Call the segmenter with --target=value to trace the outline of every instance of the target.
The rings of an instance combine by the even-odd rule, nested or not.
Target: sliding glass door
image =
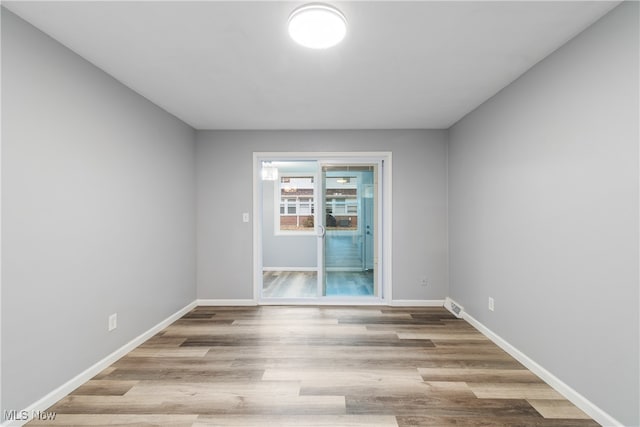
[[[259,300],[268,301],[330,299],[381,298],[380,277],[378,266],[380,215],[378,176],[381,161],[361,159],[305,159],[299,160],[270,158],[260,161],[261,219],[261,282]]]

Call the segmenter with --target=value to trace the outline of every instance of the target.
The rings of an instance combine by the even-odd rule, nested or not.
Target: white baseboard
[[[317,272],[319,268],[315,267],[263,267],[262,270],[265,271],[269,272],[273,271],[294,272]]]
[[[253,299],[199,299],[195,301],[197,306],[254,306],[258,305],[257,301]]]
[[[389,302],[389,306],[396,307],[443,307],[446,300],[393,300]]]
[[[1,427],[16,426],[22,426],[32,419],[35,414],[42,412],[63,398],[81,385],[85,383],[106,368],[172,323],[179,319],[196,306],[196,301],[194,301],[127,343],[104,358],[60,386],[18,413],[27,415],[27,419],[14,421],[7,420],[0,425]]]
[[[499,336],[466,312],[463,312],[463,319],[480,331],[484,335],[538,376],[555,390],[604,427],[624,427],[624,425],[608,414],[558,378],[550,372]]]

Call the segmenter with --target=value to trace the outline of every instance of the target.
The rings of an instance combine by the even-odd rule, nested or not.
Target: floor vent
[[[448,310],[458,318],[462,318],[463,316],[464,308],[455,302],[451,299],[447,297],[445,301],[445,308]]]

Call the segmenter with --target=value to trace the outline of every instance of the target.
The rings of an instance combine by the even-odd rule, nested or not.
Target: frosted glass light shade
[[[278,168],[274,166],[273,165],[272,163],[264,162],[262,164],[261,173],[261,177],[263,181],[276,181],[278,178]]]
[[[346,18],[339,10],[331,6],[323,4],[309,4],[300,7],[294,10],[289,17],[288,26],[289,35],[299,44],[306,47],[314,49],[323,49],[334,46],[342,41],[346,34],[347,26]]]

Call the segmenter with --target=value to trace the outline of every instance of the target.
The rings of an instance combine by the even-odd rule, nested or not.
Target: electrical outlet
[[[489,297],[488,300],[488,308],[490,311],[494,311],[494,299],[491,297]]]
[[[108,317],[108,331],[112,331],[117,328],[117,313],[114,313]]]
[[[244,223],[248,223],[249,221],[249,213],[246,213],[246,212],[242,214],[242,220]]]
[[[427,286],[428,284],[428,282],[427,277],[423,277],[420,282],[420,285],[423,286]]]

